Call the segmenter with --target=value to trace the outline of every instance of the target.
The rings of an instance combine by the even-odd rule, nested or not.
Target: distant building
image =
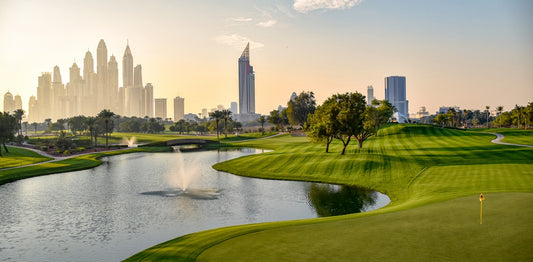
[[[238,114],[238,106],[237,102],[231,102],[230,106],[230,110],[232,113],[232,115],[234,115]]]
[[[401,123],[406,122],[409,116],[408,107],[408,100],[406,100],[406,78],[403,76],[390,76],[385,78],[385,99],[389,101],[397,110],[397,121]]]
[[[201,117],[203,118],[207,118],[209,117],[207,108],[202,108],[202,110]]]
[[[154,103],[153,94],[153,87],[151,83],[147,83],[144,89],[145,113],[146,116],[153,117],[154,115],[154,106],[153,101]]]
[[[167,99],[165,98],[156,98],[155,101],[155,116],[156,118],[160,118],[164,120],[167,118]]]
[[[13,97],[13,96],[9,91],[5,93],[4,97],[3,112],[12,113],[15,109],[15,105]]]
[[[451,109],[452,109],[456,112],[459,112],[460,110],[461,109],[457,106],[442,106],[438,108],[440,109],[436,112],[437,116],[439,114],[445,114]]]
[[[223,105],[218,105],[217,108],[218,112],[219,111],[225,110],[225,109]]]
[[[250,64],[249,47],[249,42],[238,61],[239,92],[239,114],[255,114],[255,74],[253,68]]]
[[[14,110],[21,109],[22,109],[22,101],[21,96],[17,94],[16,96],[15,94],[14,101]]]
[[[369,106],[374,99],[375,99],[374,94],[374,90],[372,85],[371,85],[367,87],[367,104],[369,104]]]
[[[197,122],[199,119],[197,115],[192,113],[187,113],[189,114],[185,114],[183,118],[186,121],[192,121]]]
[[[178,96],[179,97],[174,98],[174,121],[176,122],[180,120],[184,119],[184,98],[182,98]]]
[[[429,116],[429,112],[426,111],[426,107],[424,106],[422,106],[422,108],[421,106],[416,114],[416,118],[420,119],[420,118],[424,117]]]

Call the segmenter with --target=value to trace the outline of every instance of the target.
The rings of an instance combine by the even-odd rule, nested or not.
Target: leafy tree
[[[2,144],[7,154],[9,151],[6,145],[6,142],[13,140],[14,136],[15,133],[17,129],[17,125],[18,121],[17,121],[16,117],[13,116],[6,112],[2,113],[1,111],[0,114],[0,144],[1,142],[0,148]],[[2,156],[1,151],[1,147],[0,150],[0,156]]]
[[[219,135],[219,121],[224,118],[224,113],[222,111],[216,110],[216,111],[209,113],[209,117],[215,120],[216,125],[216,129],[217,137],[218,142],[220,142]]]
[[[68,121],[67,121],[71,131],[74,134],[78,134],[76,133],[81,132],[85,129],[84,125],[84,121],[85,117],[83,116],[76,116],[68,119]]]
[[[394,112],[395,108],[388,100],[380,100],[374,99],[371,103],[377,110],[367,109],[366,116],[373,125],[374,126],[375,134],[376,135],[381,126],[386,123],[390,120]]]
[[[87,128],[89,131],[90,137],[90,141],[92,145],[93,143],[95,150],[97,145],[96,140],[96,135],[97,123],[96,125],[97,119],[94,117],[87,117],[84,119],[84,123]],[[93,142],[93,136],[94,138],[94,145]]]
[[[266,119],[264,115],[261,115],[258,119],[258,121],[261,125],[261,131],[264,136],[265,131],[264,133],[264,124],[266,121]]]
[[[289,100],[287,104],[287,115],[289,124],[295,126],[301,126],[303,129],[307,120],[307,116],[312,113],[316,110],[316,101],[313,92],[302,92],[293,100]]]
[[[339,110],[336,101],[333,99],[329,98],[320,106],[318,106],[314,113],[309,114],[305,129],[306,130],[306,134],[313,142],[320,143],[326,143],[326,148],[325,152],[328,153],[329,151],[329,147],[334,138],[336,137],[338,128],[338,123],[336,119]]]
[[[363,144],[363,142],[369,138],[371,136],[377,134],[377,128],[375,124],[375,120],[373,119],[376,115],[380,115],[380,113],[378,109],[372,106],[367,106],[364,114],[365,114],[363,122],[363,128],[355,137],[358,142],[358,148],[362,148]]]
[[[61,131],[58,137],[55,142],[55,145],[57,149],[63,151],[68,149],[72,147],[72,140],[68,137],[67,136],[66,132],[62,131]]]
[[[339,109],[337,117],[338,125],[339,129],[337,133],[337,138],[343,143],[343,147],[341,155],[344,155],[346,147],[347,147],[352,137],[362,132],[364,127],[363,123],[366,106],[365,98],[362,94],[355,92],[356,93],[335,94],[332,98],[337,101]]]
[[[105,109],[98,114],[98,117],[104,121],[105,125],[104,133],[106,138],[106,148],[109,148],[108,143],[108,138],[110,133],[112,132],[112,127],[110,130],[109,128],[109,124],[111,121],[111,119],[115,114],[109,110]]]

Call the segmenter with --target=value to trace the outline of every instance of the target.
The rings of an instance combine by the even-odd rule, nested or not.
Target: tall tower
[[[38,114],[37,106],[37,102],[36,97],[32,95],[33,96],[30,96],[28,103],[28,122],[36,122],[40,120],[40,116]]]
[[[107,48],[103,39],[101,39],[98,45],[97,50],[97,74],[98,78],[97,93],[97,110],[99,111],[107,107],[108,107],[107,100],[108,100],[107,75],[107,63],[108,65],[107,56]]]
[[[184,119],[184,98],[182,98],[178,96],[174,98],[174,122]]]
[[[66,95],[64,108],[66,115],[73,116],[81,114],[84,115],[89,115],[93,114],[95,110],[90,107],[94,107],[95,99],[91,94],[91,90],[83,90],[83,88],[90,89],[94,87],[96,75],[92,69],[92,57],[88,51],[84,61],[84,68],[85,86],[80,73],[80,69],[75,62],[73,63],[69,71],[70,80],[66,88]],[[90,62],[88,58],[87,54],[88,53],[90,58]]]
[[[369,104],[369,106],[374,99],[375,99],[374,94],[374,90],[372,85],[371,85],[367,87],[367,104]]]
[[[127,45],[123,56],[123,87],[126,88],[133,87],[133,58],[129,45]]]
[[[107,75],[107,91],[108,95],[106,99],[107,108],[114,112],[118,112],[118,101],[117,99],[119,78],[118,69],[118,64],[116,60],[115,56],[112,55],[109,60],[107,70],[108,70]]]
[[[398,111],[398,119],[397,117],[398,122],[402,122],[406,121],[409,116],[408,109],[408,100],[406,100],[406,78],[403,76],[390,76],[385,78],[385,99],[389,101],[393,106],[395,106]]]
[[[165,98],[156,98],[155,101],[155,115],[156,119],[158,117],[164,120],[167,118],[167,99]]]
[[[52,118],[57,119],[65,117],[64,113],[65,111],[61,106],[61,101],[63,98],[65,92],[63,83],[62,82],[60,71],[60,68],[56,65],[54,68],[53,75],[53,79],[52,84],[53,92],[51,104],[52,110]]]
[[[150,117],[154,117],[154,111],[153,113],[154,108],[153,89],[153,87],[151,83],[147,83],[144,89],[145,113],[145,115]]]
[[[12,113],[15,109],[13,96],[9,91],[5,93],[4,98],[3,112]]]
[[[250,64],[249,47],[249,42],[238,61],[239,81],[239,114],[255,114],[255,74],[253,68]]]
[[[52,78],[50,72],[43,72],[41,76],[38,77],[37,99],[38,105],[39,114],[41,118],[40,121],[46,118],[50,118],[52,117],[50,113],[51,111],[51,106],[52,86],[51,82]]]
[[[14,104],[15,110],[20,109],[22,109],[22,101],[21,96],[17,94],[16,96],[15,94],[14,100]]]
[[[87,51],[85,55],[84,62],[83,77],[86,81],[88,79],[90,74],[94,73],[94,61],[91,53],[89,52],[91,51]]]

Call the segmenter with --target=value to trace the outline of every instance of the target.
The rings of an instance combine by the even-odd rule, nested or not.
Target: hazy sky
[[[96,62],[96,48],[100,39],[105,39],[109,55],[114,54],[119,62],[120,86],[122,82],[122,57],[128,39],[134,58],[134,64],[142,64],[144,82],[154,84],[154,98],[168,97],[169,111],[175,96],[185,97],[185,111],[193,113],[222,104],[227,107],[231,101],[238,101],[238,75],[237,60],[248,41],[251,45],[251,62],[256,72],[256,111],[265,114],[286,102],[293,91],[313,91],[320,103],[333,93],[358,91],[366,95],[366,87],[373,84],[376,98],[384,99],[384,77],[392,75],[406,76],[410,114],[416,112],[421,105],[433,113],[441,106],[457,106],[470,109],[502,105],[508,110],[516,104],[524,105],[533,100],[533,1],[493,0],[266,0],[126,1],[95,1],[50,0],[44,1],[0,0],[0,101],[6,91],[21,95],[26,110],[29,95],[36,94],[37,79],[41,72],[52,72],[55,65],[60,67],[64,83],[68,82],[68,70],[74,61],[82,68],[85,51],[90,50]]]

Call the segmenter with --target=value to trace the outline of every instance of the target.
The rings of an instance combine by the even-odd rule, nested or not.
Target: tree
[[[489,120],[490,110],[490,106],[487,105],[486,108],[486,123],[488,129],[489,127]]]
[[[317,107],[314,113],[309,114],[305,129],[306,135],[310,138],[312,142],[319,143],[326,143],[326,148],[325,152],[328,153],[330,144],[336,136],[336,133],[338,129],[338,123],[336,120],[338,113],[338,107],[336,101],[330,98],[325,101],[322,105]]]
[[[23,136],[22,135],[22,119],[25,113],[24,110],[20,109],[16,109],[18,110],[15,110],[13,115],[17,121],[18,125],[17,126],[17,130],[19,131],[19,135]]]
[[[516,104],[515,107],[516,108],[512,111],[516,111],[515,112],[517,119],[517,128],[520,129],[520,123],[521,111],[522,111],[520,106]]]
[[[68,121],[67,121],[71,131],[74,135],[78,133],[76,132],[82,132],[84,129],[84,121],[85,117],[83,116],[76,116],[68,119]]]
[[[497,106],[496,109],[497,113],[497,117],[498,117],[502,114],[504,107],[502,106]],[[501,128],[501,122],[499,125],[499,128]]]
[[[109,110],[105,109],[98,114],[99,119],[100,118],[103,119],[105,124],[105,128],[104,133],[106,137],[106,148],[109,148],[108,143],[108,139],[109,135],[112,131],[113,130],[109,130],[108,125],[109,127],[109,121],[110,123],[111,119],[115,114]]]
[[[363,128],[363,123],[366,106],[366,102],[363,95],[357,92],[353,93],[337,94],[332,97],[337,101],[339,108],[339,112],[337,116],[337,120],[339,123],[339,130],[337,133],[337,138],[343,143],[343,147],[341,155],[344,155],[346,147],[347,147],[352,137],[362,132]]]
[[[369,119],[374,126],[375,134],[376,135],[381,126],[389,121],[392,116],[394,112],[395,108],[388,100],[380,100],[374,99],[371,103],[377,110],[367,109],[366,118],[370,118]]]
[[[289,124],[296,126],[298,125],[304,128],[306,122],[309,114],[313,113],[316,109],[316,101],[313,92],[306,92],[302,91],[299,95],[292,100],[292,99],[288,101],[287,106],[287,115]]]
[[[227,121],[231,119],[231,114],[233,113],[229,110],[226,109],[221,111],[223,116],[225,133],[225,138],[227,138]]]
[[[217,139],[220,144],[219,133],[219,121],[224,118],[224,115],[222,111],[216,110],[216,111],[209,113],[209,117],[214,119],[216,124],[216,127]]]
[[[380,113],[378,109],[372,106],[367,106],[364,115],[363,125],[363,129],[357,134],[356,135],[356,139],[358,142],[358,148],[362,148],[363,142],[368,139],[371,135],[377,134],[377,128],[375,124],[375,120],[373,118],[377,116],[375,115],[380,115]]]
[[[0,112],[0,144],[1,142],[0,149],[0,156],[2,156],[1,151],[1,146],[2,144],[5,150],[7,154],[9,151],[6,145],[6,142],[11,141],[14,137],[14,135],[17,129],[17,123],[18,123],[17,119],[13,116],[6,112]]]
[[[97,119],[94,117],[87,117],[84,119],[84,123],[89,131],[90,137],[90,143],[93,144],[93,135],[94,137],[94,145],[95,151],[97,146],[96,141],[96,134],[95,136],[96,123]]]
[[[261,131],[264,136],[265,131],[264,133],[264,124],[266,121],[266,119],[264,115],[261,115],[258,119],[258,121],[261,125]]]
[[[34,129],[34,135],[36,135],[38,123],[34,122],[30,125],[32,125]]]

